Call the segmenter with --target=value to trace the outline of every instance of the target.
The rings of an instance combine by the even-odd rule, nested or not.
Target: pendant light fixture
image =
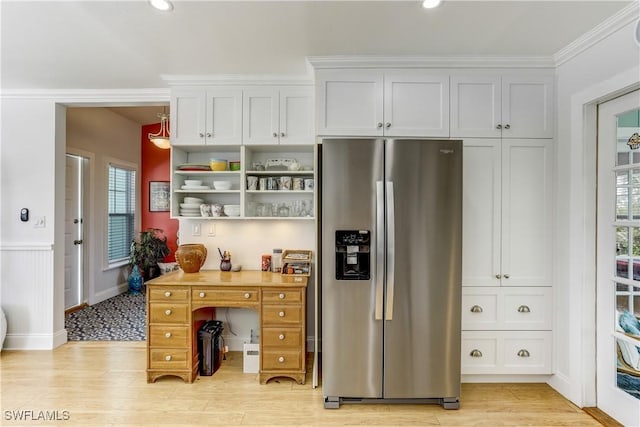
[[[169,119],[169,115],[163,111],[162,113],[158,113],[157,116],[161,119],[160,126],[160,130],[157,134],[151,133],[148,134],[148,137],[151,142],[159,148],[164,149],[169,149],[170,147]]]

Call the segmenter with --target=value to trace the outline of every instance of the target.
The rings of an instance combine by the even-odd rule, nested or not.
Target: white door
[[[170,106],[170,124],[171,144],[175,146],[194,145],[204,145],[206,141],[206,104],[205,89],[180,88],[172,91]]]
[[[83,285],[83,235],[82,231],[83,225],[82,212],[83,158],[78,156],[66,154],[65,226],[65,310],[80,305],[83,299],[82,289]]]
[[[597,280],[597,389],[597,407],[625,425],[640,426],[640,332],[632,333],[634,319],[636,327],[640,327],[636,319],[640,318],[640,149],[631,150],[627,142],[632,134],[640,131],[640,90],[599,105],[598,123]]]
[[[216,88],[208,88],[206,94],[206,130],[205,135],[207,144],[220,145],[230,144],[239,146],[242,142],[242,89]]]
[[[554,108],[553,88],[554,84],[553,76],[502,77],[502,111],[501,116],[502,136],[508,138],[552,138],[554,130],[553,124]]]
[[[277,144],[279,140],[279,94],[277,89],[261,88],[256,89],[247,89],[243,91],[243,126],[242,139],[244,144]]]
[[[496,76],[489,75],[485,76],[451,76],[451,127],[450,132],[452,137],[501,137],[502,120],[501,115],[501,78]]]
[[[280,132],[279,139],[280,144],[312,144],[315,142],[314,121],[313,87],[304,87],[300,88],[281,88],[279,94],[280,123],[279,128]]]

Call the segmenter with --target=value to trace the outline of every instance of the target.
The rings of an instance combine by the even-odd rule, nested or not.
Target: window
[[[130,253],[130,245],[135,236],[135,213],[136,199],[135,195],[136,169],[121,166],[110,163],[108,167],[108,225],[107,232],[108,252],[108,264],[111,265],[128,260]]]

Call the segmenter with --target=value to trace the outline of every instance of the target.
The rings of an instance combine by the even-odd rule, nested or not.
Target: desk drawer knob
[[[172,310],[168,309],[165,311],[166,316],[167,315],[168,316],[172,314]]]
[[[206,293],[204,292],[200,292],[199,295],[200,298],[204,298],[206,295]]]
[[[171,355],[166,355],[165,358],[166,361],[171,361],[172,357]]]
[[[278,358],[278,362],[280,363],[284,363],[285,359],[283,356],[281,356]]]
[[[168,298],[172,295],[170,291],[166,291],[164,295]]]
[[[284,311],[280,311],[279,313],[279,317],[285,317],[285,313]]]
[[[166,338],[170,338],[172,336],[171,332],[166,332],[165,335]]]
[[[518,309],[517,311],[521,313],[528,313],[530,312],[530,308],[526,305],[521,305]]]
[[[530,353],[526,349],[522,349],[516,354],[520,357],[530,357]]]
[[[285,295],[284,293],[280,293],[279,295],[279,299],[285,299]]]
[[[478,358],[482,357],[482,354],[480,350],[475,349],[471,351],[470,356],[473,357]]]
[[[244,294],[244,298],[247,299],[249,299],[251,296],[251,294],[247,292],[247,293]]]
[[[482,313],[483,311],[482,307],[478,305],[475,305],[471,307],[470,311],[473,313]]]
[[[281,334],[278,336],[279,340],[283,340],[285,339],[285,335],[283,334]]]

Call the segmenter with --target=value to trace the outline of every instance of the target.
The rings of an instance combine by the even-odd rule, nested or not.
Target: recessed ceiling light
[[[155,8],[162,11],[169,11],[173,9],[173,4],[168,0],[149,0],[149,3]]]
[[[440,5],[441,1],[442,0],[424,0],[422,5],[423,5],[424,8],[434,8]]]

